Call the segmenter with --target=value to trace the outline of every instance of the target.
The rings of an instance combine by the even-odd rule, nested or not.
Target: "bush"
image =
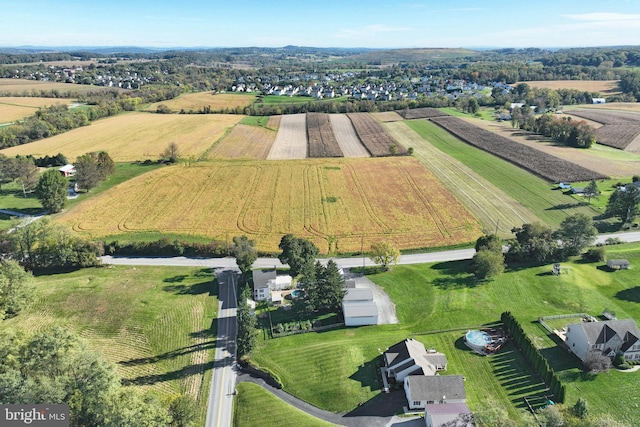
[[[595,248],[590,248],[587,252],[582,255],[582,257],[585,261],[594,262],[601,262],[606,260],[606,249],[603,247],[597,247]]]

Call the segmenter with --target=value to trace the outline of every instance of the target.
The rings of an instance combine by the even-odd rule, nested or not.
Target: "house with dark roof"
[[[476,425],[471,411],[465,403],[454,403],[445,405],[439,404],[430,404],[426,405],[424,418],[425,420],[426,427],[446,427],[450,426],[463,427],[475,427]]]
[[[432,376],[410,375],[404,379],[404,387],[410,409],[423,409],[429,404],[439,404],[462,403],[466,403],[466,395],[463,376],[459,375],[436,375]]]
[[[622,353],[627,360],[640,360],[640,331],[633,319],[625,319],[621,320],[611,320],[599,322],[590,322],[567,325],[566,340],[565,342],[569,349],[573,353],[584,362],[588,354],[593,351],[597,351],[608,357],[615,357],[617,353]]]
[[[383,357],[385,365],[385,371],[388,378],[393,379],[397,382],[403,381],[409,375],[435,375],[436,372],[446,370],[447,364],[446,355],[433,351],[427,351],[423,344],[413,339],[407,339],[394,345],[384,352]]]

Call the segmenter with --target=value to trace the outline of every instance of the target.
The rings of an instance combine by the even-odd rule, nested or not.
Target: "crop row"
[[[307,119],[306,121],[309,147],[309,157],[344,157],[343,153],[334,134],[332,126],[327,113],[307,113]]]
[[[623,150],[640,135],[640,115],[635,113],[627,112],[592,110],[575,110],[570,114],[603,124],[604,125],[596,130],[596,139],[598,143]]]
[[[607,178],[596,172],[525,145],[516,142],[476,126],[461,119],[449,116],[445,117],[431,118],[430,120],[467,143],[488,152],[512,163],[551,182],[571,181],[585,181],[593,179],[602,179]]]
[[[406,154],[407,150],[396,142],[381,124],[373,117],[367,113],[349,113],[348,116],[351,121],[358,136],[364,145],[373,157],[379,157],[397,154]]]
[[[398,112],[403,118],[408,120],[412,119],[416,119],[438,117],[447,116],[447,114],[435,108],[426,107],[422,108],[410,109],[398,111]]]

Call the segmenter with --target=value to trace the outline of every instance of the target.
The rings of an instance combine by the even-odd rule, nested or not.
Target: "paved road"
[[[206,427],[231,427],[233,415],[232,411],[236,380],[236,374],[234,367],[236,356],[236,342],[237,330],[236,313],[237,307],[236,290],[237,270],[223,269],[216,272],[219,288],[219,302],[217,322],[217,339],[216,343],[214,367],[207,408]]]

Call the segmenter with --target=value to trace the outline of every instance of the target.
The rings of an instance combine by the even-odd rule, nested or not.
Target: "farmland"
[[[640,171],[640,155],[626,152],[600,144],[596,144],[587,150],[583,150],[557,144],[549,138],[519,129],[515,129],[509,124],[467,118],[475,124],[497,134],[560,158],[607,176],[619,178],[628,178]]]
[[[307,157],[308,148],[306,124],[306,114],[296,114],[292,115],[285,115],[281,117],[277,136],[266,159],[272,160],[303,159]]]
[[[383,126],[377,120],[367,113],[349,113],[348,116],[352,123],[358,136],[364,145],[373,157],[388,156],[391,154],[394,146],[398,154],[404,154],[407,152],[406,148],[399,146],[395,140],[391,137]]]
[[[398,122],[386,124],[387,128],[393,137],[406,147],[414,147],[414,155],[448,189],[469,209],[480,222],[485,230],[497,231],[500,236],[507,238],[512,237],[511,229],[520,225],[537,221],[535,214],[466,165],[441,151],[428,141],[440,137],[434,134],[429,135],[428,139],[423,137],[405,123]],[[415,124],[421,124],[427,122],[419,122]]]
[[[547,81],[533,81],[519,82],[512,85],[515,86],[519,83],[526,83],[532,88],[545,88],[557,90],[560,89],[572,89],[580,91],[584,91],[600,93],[603,96],[609,96],[620,93],[619,82],[616,80],[551,80]]]
[[[146,108],[147,111],[156,111],[160,104],[164,105],[174,112],[196,113],[208,108],[212,111],[225,111],[241,109],[252,104],[256,99],[256,95],[242,94],[217,94],[210,92],[205,92],[187,93],[173,99],[155,103]]]
[[[0,124],[8,123],[17,120],[34,115],[38,108],[51,106],[53,105],[70,104],[72,100],[66,99],[45,98],[33,97],[0,97]]]
[[[237,124],[231,130],[213,149],[206,154],[206,159],[227,158],[266,159],[269,152],[276,137],[277,132],[263,127],[253,126],[241,124]]]
[[[213,355],[214,320],[217,307],[216,300],[209,295],[217,291],[211,270],[192,268],[186,268],[179,271],[166,267],[109,267],[36,277],[37,299],[17,317],[3,322],[3,327],[11,328],[31,334],[53,325],[63,326],[80,335],[90,347],[99,351],[115,364],[125,384],[144,390],[152,390],[167,398],[181,392],[206,402]],[[207,405],[200,405],[199,415],[203,420]]]
[[[447,114],[438,109],[425,107],[426,108],[421,108],[405,110],[399,112],[404,118],[408,120],[415,119],[427,118],[447,116]]]
[[[501,137],[458,118],[452,117],[435,117],[430,120],[468,143],[515,164],[551,182],[571,181],[582,181],[592,179],[601,179],[606,177],[593,171],[527,146],[519,144],[507,138]]]
[[[85,153],[93,151],[107,151],[115,162],[122,162],[150,159],[155,161],[170,142],[178,144],[181,156],[187,157],[192,156],[199,157],[223,135],[225,131],[243,118],[239,115],[164,115],[138,112],[124,114],[100,120],[89,125],[46,139],[2,150],[3,154],[10,156],[31,154],[39,157],[63,153],[70,161]]]
[[[312,239],[324,252],[360,252],[362,242],[366,247],[378,240],[392,241],[402,248],[449,246],[474,241],[480,234],[480,227],[475,219],[421,164],[411,157],[368,160],[350,159],[311,159],[294,162],[255,161],[201,162],[187,167],[179,165],[159,169],[137,177],[78,205],[58,217],[58,221],[94,238],[162,232],[225,240],[229,236],[244,234],[255,240],[259,251],[276,252],[281,236],[288,233]]]
[[[634,151],[640,153],[640,114],[631,112],[626,112],[606,110],[597,110],[593,109],[585,110],[572,110],[570,114],[576,116],[603,124],[604,125],[596,129],[597,142],[601,144],[624,150]]]
[[[359,139],[351,122],[347,116],[343,114],[330,114],[330,119],[334,134],[341,149],[345,157],[370,157],[370,154]]]
[[[322,113],[307,113],[307,131],[309,146],[309,157],[313,158],[316,157],[320,158],[327,157],[343,157],[342,151],[334,134],[328,114]]]
[[[105,90],[108,89],[89,85],[80,85],[64,83],[47,82],[31,80],[17,79],[12,79],[0,78],[0,94],[4,94],[8,96],[39,96],[42,91],[58,91],[62,93],[83,93]]]

